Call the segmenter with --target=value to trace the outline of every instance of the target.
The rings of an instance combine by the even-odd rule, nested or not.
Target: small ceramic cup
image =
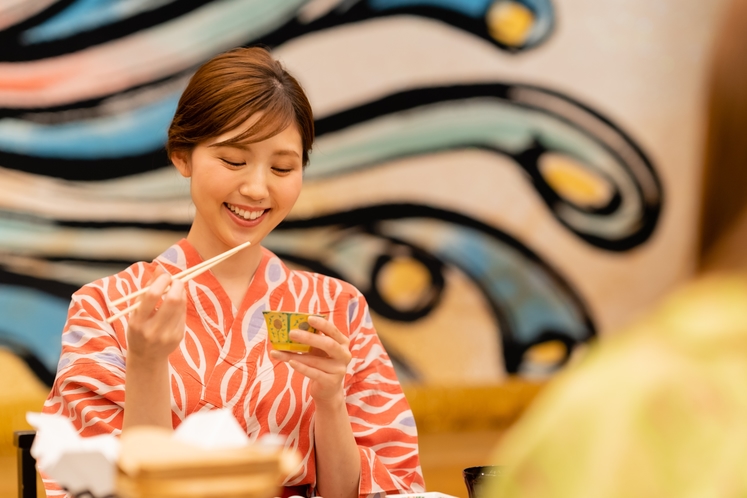
[[[497,479],[501,471],[501,466],[478,466],[464,469],[463,475],[468,492],[469,498],[487,498],[487,488]]]
[[[292,341],[289,337],[289,331],[296,329],[304,330],[313,333],[317,333],[317,330],[308,323],[309,316],[319,316],[324,317],[324,315],[293,312],[271,311],[264,311],[263,313],[267,326],[269,340],[273,348],[277,350],[289,351],[301,353],[306,353],[310,351],[310,346]]]

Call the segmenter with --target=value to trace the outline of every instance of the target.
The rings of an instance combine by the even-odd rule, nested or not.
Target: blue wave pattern
[[[508,371],[519,372],[525,349],[555,333],[573,344],[589,339],[595,330],[583,303],[562,277],[522,244],[497,228],[483,225],[465,215],[422,206],[406,207],[399,219],[392,218],[390,207],[374,205],[366,212],[370,219],[364,227],[358,214],[346,211],[334,214],[340,219],[291,220],[268,238],[269,248],[346,278],[371,294],[372,309],[405,322],[417,320],[437,307],[444,266],[456,269],[468,276],[493,308],[497,341],[502,341]],[[565,123],[564,118],[501,100],[479,111],[462,113],[464,105],[472,102],[469,96],[415,109],[396,109],[375,119],[358,113],[336,132],[322,132],[319,140],[338,141],[338,147],[326,148],[328,154],[313,157],[309,177],[323,183],[326,176],[343,176],[362,168],[372,169],[400,158],[462,148],[478,147],[517,157],[533,146],[538,138],[601,168],[619,168],[617,158],[585,133]],[[168,126],[181,90],[178,86],[190,72],[189,66],[119,93],[45,109],[29,109],[0,119],[0,153],[19,156],[29,163],[56,160],[81,161],[118,160],[162,152]],[[385,15],[389,12],[431,16],[447,23],[452,15],[458,28],[465,29],[465,17],[486,36],[483,20],[493,2],[482,0],[371,0],[354,3],[349,10],[335,8],[304,32],[294,20],[304,0],[285,0],[278,2],[220,0],[195,10],[209,11],[215,23],[199,35],[237,37],[235,29],[244,29],[245,45],[269,36],[281,41],[300,40],[306,33]],[[31,353],[53,372],[59,352],[59,334],[65,319],[68,301],[60,295],[7,282],[0,284],[0,313],[6,318],[0,329],[0,341]],[[79,0],[20,35],[26,45],[53,46],[56,42],[120,23],[142,13],[176,3],[168,0]],[[390,244],[406,246],[426,262],[434,282],[433,298],[422,307],[397,314],[376,290],[376,274]],[[531,32],[536,44],[551,31],[554,13],[549,0],[514,0],[530,8],[537,18]],[[371,133],[363,143],[347,143],[340,137],[359,126],[376,126],[390,119],[410,119],[409,133],[394,134],[384,125],[382,134]],[[131,219],[114,223],[143,234],[157,230],[176,232],[180,228],[133,213]],[[54,258],[38,254],[32,257],[50,264],[67,256],[87,264],[111,264],[118,257],[102,250],[97,254],[55,254]],[[75,234],[69,220],[52,220],[51,231],[35,235],[52,240],[62,228]],[[32,235],[35,224],[19,219],[13,226]],[[230,15],[233,21],[230,36],[223,33],[219,21]],[[134,184],[125,174],[107,182],[127,181],[130,190]],[[6,273],[24,277],[22,267],[12,267]],[[87,231],[97,230],[84,219],[76,220]],[[153,210],[153,199],[144,199],[143,210]],[[184,46],[202,55],[205,47]],[[13,253],[15,249],[0,244],[0,251]],[[50,286],[61,282],[50,279]]]
[[[368,4],[375,11],[385,12],[389,10],[411,7],[432,7],[450,10],[475,19],[484,19],[490,8],[501,1],[491,0],[368,0]],[[523,45],[525,49],[536,45],[548,36],[554,25],[554,10],[550,0],[501,0],[508,3],[516,3],[527,7],[533,14],[535,18],[529,35]]]
[[[26,44],[30,44],[53,41],[112,24],[144,11],[150,10],[176,0],[77,0],[57,15],[23,33],[20,39]]]
[[[61,349],[60,333],[66,320],[69,300],[62,299],[37,290],[24,287],[9,285],[0,285],[0,314],[3,318],[0,328],[0,344],[5,344],[18,351],[32,354],[46,367],[49,372],[55,372]]]
[[[414,6],[429,6],[452,10],[474,18],[483,17],[494,0],[369,0],[369,5],[375,10],[384,10]]]
[[[537,88],[518,85],[486,84],[410,91],[376,103],[385,108],[401,105],[397,111],[386,114],[375,114],[375,105],[361,106],[361,113],[372,112],[371,118],[322,135],[307,178],[323,178],[362,168],[370,168],[398,159],[454,150],[480,149],[511,158],[516,166],[528,173],[533,186],[546,203],[550,212],[576,234],[596,246],[609,250],[626,250],[646,240],[656,224],[662,195],[659,182],[647,159],[624,134],[577,103]],[[595,176],[598,185],[605,185],[608,195],[596,209],[566,198],[547,182],[540,168],[541,161],[553,153],[570,158],[585,172]],[[565,110],[565,115],[552,110],[552,106]]]
[[[174,93],[150,105],[133,108],[118,114],[56,124],[42,124],[20,119],[8,118],[0,120],[0,149],[7,152],[44,158],[81,159],[87,160],[119,157],[143,154],[161,149],[166,141],[168,125],[176,109],[179,97],[179,93]]]
[[[571,297],[566,289],[559,287],[556,281],[548,277],[547,269],[515,248],[483,232],[468,227],[432,221],[415,220],[408,222],[387,222],[382,230],[398,237],[408,237],[427,249],[440,259],[463,270],[485,290],[491,302],[500,303],[506,319],[512,324],[509,329],[516,340],[524,344],[534,344],[545,331],[563,331],[580,343],[593,335],[585,316]]]

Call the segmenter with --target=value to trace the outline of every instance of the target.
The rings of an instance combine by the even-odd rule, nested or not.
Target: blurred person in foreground
[[[699,497],[747,497],[747,254],[747,1],[735,0],[730,7],[715,47],[708,104],[708,126],[704,173],[698,278],[671,296],[652,313],[632,327],[591,347],[588,353],[552,382],[497,447],[493,461],[503,467],[500,479],[490,486],[487,496],[504,498]]]

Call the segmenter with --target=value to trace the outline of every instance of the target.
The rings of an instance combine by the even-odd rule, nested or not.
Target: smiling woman
[[[314,135],[313,114],[300,84],[261,48],[236,49],[216,57],[197,70],[181,98],[169,132],[167,150],[177,170],[189,180],[195,215],[188,235],[151,262],[140,262],[117,274],[86,285],[74,294],[63,336],[63,348],[55,382],[43,411],[68,416],[83,436],[120,432],[138,425],[155,425],[174,429],[189,413],[216,408],[230,408],[252,441],[268,434],[279,436],[300,453],[302,465],[285,480],[282,496],[313,495],[348,497],[422,491],[424,487],[418,456],[415,423],[391,363],[376,333],[364,296],[348,282],[310,272],[292,270],[261,245],[264,239],[289,213],[300,193]],[[315,315],[307,323],[319,332],[291,331],[290,340],[310,346],[309,355],[271,350],[263,311],[295,312]],[[185,284],[173,275],[248,241],[251,245]],[[106,320],[133,303],[118,298],[148,287],[129,316]],[[48,496],[64,494],[53,481],[45,480]]]
[[[187,239],[201,254],[219,254],[247,240],[258,243],[287,216],[300,194],[303,177],[303,143],[297,126],[292,123],[271,137],[252,143],[234,143],[235,136],[254,134],[253,128],[260,125],[261,119],[255,114],[236,129],[195,146],[191,151],[178,149],[172,153],[173,163],[182,175],[191,179],[191,196],[196,208],[196,214]],[[248,281],[238,281],[229,294],[234,305],[239,307]],[[253,253],[252,266],[261,258],[261,247],[257,244],[244,252],[245,257]]]

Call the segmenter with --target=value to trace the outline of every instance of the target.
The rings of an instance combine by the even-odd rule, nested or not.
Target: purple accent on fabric
[[[246,338],[247,342],[251,341],[257,334],[265,324],[264,317],[262,313],[264,311],[264,307],[258,307],[250,319],[247,327],[246,334]]]
[[[62,335],[62,344],[68,344],[72,345],[78,343],[83,336],[85,332],[78,330],[70,330]]]
[[[94,355],[97,359],[103,360],[102,361],[119,367],[124,369],[125,367],[124,359],[120,356],[110,353],[102,353]]]
[[[178,262],[178,255],[176,249],[173,247],[171,247],[162,254],[161,256],[171,262],[175,264]]]
[[[415,421],[413,417],[406,417],[400,421],[400,425],[401,424],[406,426],[415,427]]]
[[[352,322],[353,318],[358,306],[358,302],[356,301],[351,301],[349,305],[348,314],[348,323]]]
[[[68,365],[69,363],[70,365],[70,359],[68,358],[61,358],[59,362],[58,363],[57,370],[58,372]]]
[[[273,283],[277,281],[281,278],[282,274],[280,265],[276,263],[271,263],[268,268],[267,273],[268,277]]]

